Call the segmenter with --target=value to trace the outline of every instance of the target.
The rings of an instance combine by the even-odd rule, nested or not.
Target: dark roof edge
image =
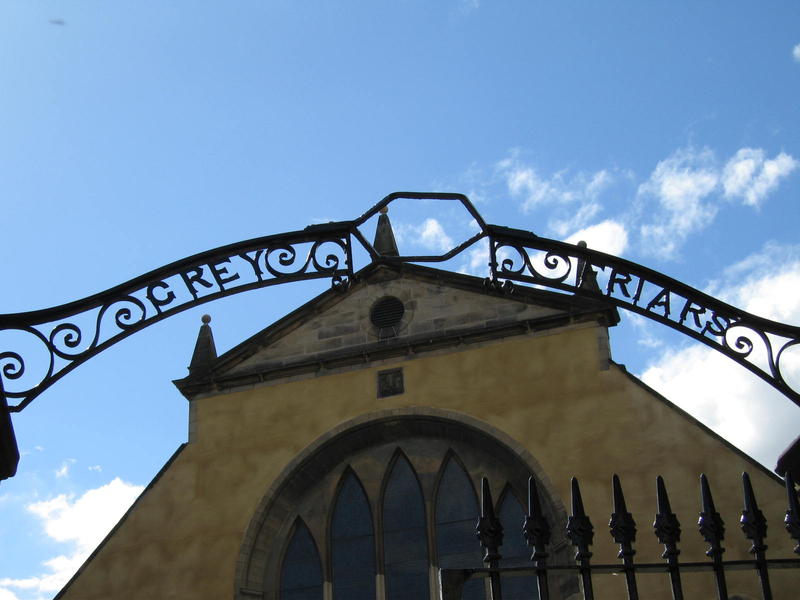
[[[66,593],[75,580],[80,576],[89,564],[115,534],[144,497],[155,485],[174,462],[188,444],[189,443],[185,442],[178,446],[178,447],[136,499],[126,511],[120,519],[92,552],[69,580],[52,600],[59,600],[65,592]]]
[[[263,347],[261,340],[279,335],[310,316],[337,303],[347,297],[355,287],[361,285],[381,269],[394,271],[397,275],[412,274],[420,278],[447,284],[463,290],[513,300],[535,302],[548,307],[564,310],[567,303],[578,307],[584,312],[595,311],[605,311],[605,326],[615,326],[620,320],[619,314],[613,304],[593,299],[520,285],[513,286],[513,291],[502,291],[487,283],[488,279],[414,264],[377,260],[357,272],[350,287],[344,291],[333,289],[326,290],[219,356],[213,365],[204,373],[172,381],[185,397],[184,388],[212,380],[215,373],[233,366],[251,356]]]
[[[611,364],[616,367],[635,384],[643,388],[657,399],[699,428],[705,433],[709,435],[746,460],[768,477],[780,485],[784,486],[784,480],[771,470],[756,460],[751,456],[718,434],[686,411],[675,404],[638,378],[628,372],[624,365],[617,363],[612,360]]]
[[[417,355],[442,349],[468,345],[538,332],[543,332],[560,327],[591,322],[599,322],[594,311],[583,311],[509,322],[490,327],[483,327],[456,331],[432,338],[428,333],[388,345],[377,343],[371,346],[361,346],[345,350],[337,350],[321,355],[314,355],[305,360],[266,369],[200,380],[185,380],[174,382],[185,396],[191,400],[196,394],[214,392],[225,393],[243,386],[256,385],[288,377],[312,374],[333,374],[342,369],[365,363]]]

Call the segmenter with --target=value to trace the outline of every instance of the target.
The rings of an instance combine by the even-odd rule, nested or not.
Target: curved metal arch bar
[[[536,236],[531,232],[487,224],[464,194],[397,192],[389,195],[355,220],[308,226],[304,230],[267,236],[232,244],[182,259],[90,297],[52,308],[28,312],[0,315],[0,333],[10,330],[28,337],[46,351],[44,374],[25,388],[0,391],[5,398],[21,398],[19,405],[9,407],[10,412],[19,412],[48,387],[82,363],[122,339],[169,316],[221,297],[267,286],[317,278],[331,278],[333,288],[344,289],[354,277],[353,238],[360,243],[372,261],[403,262],[445,262],[484,238],[489,237],[491,278],[502,290],[513,291],[513,281],[596,298],[659,322],[708,345],[750,370],[800,406],[800,394],[785,380],[780,366],[784,352],[800,345],[800,328],[751,315],[660,273],[627,260],[583,247]],[[479,225],[481,231],[443,255],[386,257],[379,255],[358,228],[392,202],[400,198],[459,201]],[[12,384],[26,375],[25,357],[13,350],[0,351],[0,383]]]
[[[354,274],[351,241],[352,221],[310,226],[303,230],[261,237],[221,247],[182,259],[87,298],[43,310],[0,315],[0,333],[11,331],[28,338],[42,349],[45,363],[31,379],[35,382],[20,389],[12,389],[13,383],[26,375],[26,357],[13,350],[0,351],[0,367],[5,385],[4,397],[22,399],[19,404],[9,406],[9,412],[19,412],[47,388],[78,366],[103,350],[144,328],[177,313],[213,300],[249,290],[296,281],[330,277],[335,288],[345,288]]]
[[[493,279],[500,289],[513,290],[513,285],[503,284],[503,280],[525,283],[603,300],[667,326],[707,345],[748,369],[800,406],[799,382],[789,382],[784,376],[782,360],[789,349],[800,353],[800,328],[756,316],[717,299],[663,274],[633,262],[581,246],[539,237],[532,233],[489,224],[487,231],[490,238],[490,267]]]

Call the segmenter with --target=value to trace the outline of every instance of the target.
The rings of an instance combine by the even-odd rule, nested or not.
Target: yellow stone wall
[[[69,600],[131,599],[152,600],[233,598],[236,566],[246,529],[267,489],[295,456],[326,433],[348,421],[392,409],[432,408],[474,418],[503,433],[535,457],[565,506],[569,506],[569,480],[573,474],[580,480],[585,505],[595,527],[594,563],[617,563],[616,549],[606,528],[611,510],[611,475],[620,475],[630,509],[638,523],[637,559],[659,562],[661,549],[652,533],[656,474],[665,477],[673,509],[683,524],[682,561],[705,560],[705,546],[696,530],[699,501],[698,473],[709,475],[717,507],[728,527],[726,559],[747,558],[747,545],[737,525],[741,509],[740,475],[745,469],[751,474],[757,496],[770,525],[770,557],[789,556],[792,544],[781,528],[785,505],[783,488],[764,471],[615,366],[603,370],[602,340],[606,330],[593,324],[541,334],[515,337],[486,344],[365,366],[361,369],[280,383],[193,400],[193,438],[162,476],[140,499],[116,531],[60,596]],[[376,372],[389,366],[404,367],[405,394],[376,399]],[[670,598],[665,575],[639,575],[642,598]],[[595,576],[597,598],[624,598],[624,577]],[[686,577],[687,598],[713,598],[710,572]],[[730,576],[730,592],[759,597],[754,572]],[[800,578],[796,572],[774,573],[776,598],[795,598],[789,583]]]

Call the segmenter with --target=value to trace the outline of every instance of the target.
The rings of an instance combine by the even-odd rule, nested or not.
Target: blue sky
[[[84,297],[181,257],[234,241],[303,227],[312,222],[354,218],[393,190],[456,191],[468,194],[488,221],[619,253],[770,318],[800,324],[800,118],[800,5],[794,2],[569,3],[461,1],[335,2],[130,2],[1,0],[0,5],[0,201],[3,215],[4,281],[0,313],[42,308]],[[184,376],[202,314],[209,311],[218,348],[224,351],[325,288],[319,282],[244,293],[173,317],[104,352],[47,391],[14,420],[23,456],[18,477],[0,484],[0,600],[49,599],[185,437],[187,405],[169,381]],[[612,331],[613,358],[770,467],[781,450],[800,432],[800,410],[743,370],[666,330],[623,314],[623,324]],[[434,252],[469,232],[467,221],[438,204],[391,213],[403,250]],[[483,275],[486,258],[476,249],[453,262],[456,269]]]

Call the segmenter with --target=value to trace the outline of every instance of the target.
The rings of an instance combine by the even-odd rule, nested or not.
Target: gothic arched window
[[[425,597],[429,591],[429,567],[427,525],[424,500],[420,486],[413,468],[402,453],[398,452],[389,473],[383,497],[383,547],[386,596],[388,600],[415,600]]]
[[[476,516],[480,513],[476,494],[468,474],[452,453],[446,457],[437,491],[435,522],[438,559],[439,567],[446,568],[484,567],[479,546],[476,542],[475,529]],[[480,579],[466,582],[463,595],[464,600],[483,600],[486,596],[483,583]]]
[[[375,600],[375,550],[373,525],[368,500],[356,475],[348,470],[345,474],[335,502],[331,527],[331,543],[333,595],[335,600]]]
[[[323,600],[323,574],[317,548],[308,529],[299,517],[296,522],[287,547],[283,561],[280,580],[280,597],[285,600]]]
[[[521,536],[524,513],[518,498],[524,497],[531,466],[520,455],[482,430],[443,417],[395,416],[346,430],[301,456],[264,499],[246,537],[237,578],[237,600],[248,600],[255,595],[267,600],[413,600],[439,597],[438,569],[483,567],[482,554],[475,530],[479,514],[477,490],[481,477],[487,477],[495,490],[502,490],[496,510],[505,530],[502,566],[529,565],[530,552]],[[517,599],[523,591],[535,595],[535,577],[504,578],[504,598]],[[488,599],[486,577],[468,580],[463,597],[467,600]],[[564,509],[545,496],[543,503],[553,522],[564,521]],[[553,600],[564,598],[577,583],[554,581],[551,588]],[[553,551],[553,559],[569,557],[570,550],[566,543]]]
[[[503,558],[501,562],[501,567],[523,567],[531,565],[530,557],[533,550],[526,544],[522,536],[514,535],[506,535],[502,549]],[[521,528],[524,522],[525,514],[523,507],[513,494],[511,488],[507,487],[500,498],[497,513],[498,517],[505,528]],[[503,580],[503,600],[529,600],[537,597],[538,584],[535,576],[510,577]]]

